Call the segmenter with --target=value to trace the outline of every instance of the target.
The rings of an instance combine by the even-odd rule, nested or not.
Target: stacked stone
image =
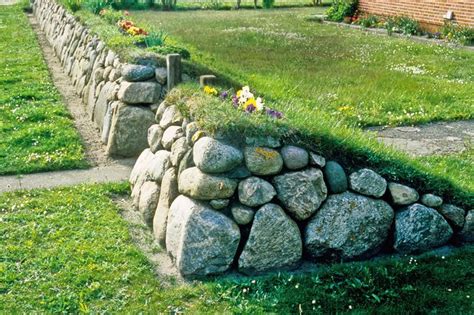
[[[161,67],[123,64],[115,53],[107,48],[103,42],[93,35],[60,5],[51,0],[36,0],[33,5],[34,12],[48,40],[62,64],[66,73],[70,76],[77,93],[82,99],[91,118],[95,123],[101,134],[101,140],[107,147],[108,155],[127,157],[136,156],[147,147],[146,137],[148,128],[154,123],[154,113],[165,91],[165,86],[167,82],[166,69]]]
[[[419,204],[419,192],[409,187],[387,181],[373,170],[362,169],[347,175],[343,167],[335,161],[328,161],[320,155],[297,146],[283,144],[275,138],[249,138],[241,140],[209,137],[196,124],[185,119],[176,106],[162,102],[156,112],[156,123],[148,129],[148,147],[140,156],[131,175],[134,205],[154,232],[156,238],[174,260],[179,271],[186,276],[222,273],[234,266],[241,272],[252,273],[296,267],[305,257],[315,262],[333,258],[346,260],[368,258],[378,253],[384,245],[402,253],[422,252],[447,243],[455,233],[463,241],[473,241],[473,210],[466,215],[461,208],[443,203],[442,198],[429,194],[423,195]]]

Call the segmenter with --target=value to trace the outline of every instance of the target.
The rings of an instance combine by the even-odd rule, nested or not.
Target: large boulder
[[[392,182],[388,184],[388,189],[390,193],[393,203],[397,205],[409,205],[414,203],[418,201],[419,197],[419,196],[418,192],[414,189],[410,187],[398,183],[394,183]]]
[[[180,193],[195,199],[202,200],[225,199],[230,198],[234,193],[238,183],[236,180],[203,173],[196,166],[185,170],[180,174],[178,184],[179,182],[179,191]]]
[[[462,228],[464,225],[465,216],[465,212],[464,209],[458,207],[451,204],[443,204],[438,210],[448,222],[458,230]]]
[[[108,154],[116,156],[129,157],[137,156],[143,150],[148,147],[147,136],[149,127],[154,124],[154,113],[147,107],[133,106],[129,106],[123,103],[119,103],[113,115],[109,136],[109,140],[107,146],[107,150]]]
[[[467,212],[467,214],[465,218],[465,222],[463,228],[459,233],[459,237],[461,241],[466,242],[474,242],[474,210],[471,210]]]
[[[239,271],[246,273],[252,273],[273,270],[278,268],[291,267],[298,263],[302,256],[302,242],[300,232],[297,224],[289,218],[279,206],[274,204],[267,204],[259,209],[255,215],[248,240],[238,261],[238,265]]]
[[[232,146],[225,144],[218,140],[208,137],[203,137],[194,144],[193,151],[193,157],[195,165],[204,172],[209,173],[221,173],[229,171],[241,164],[243,157],[242,151]]]
[[[348,188],[348,184],[347,177],[344,170],[340,164],[334,161],[328,161],[323,169],[324,175],[329,192],[336,194],[345,192]]]
[[[453,233],[452,229],[446,220],[434,209],[426,207],[420,204],[414,204],[396,214],[395,223],[395,240],[394,247],[398,252],[407,253],[412,253],[425,251],[443,245],[449,241]]]
[[[237,225],[223,214],[209,208],[203,203],[196,201],[184,196],[179,196],[173,202],[169,212],[166,237],[166,247],[168,252],[174,260],[180,273],[185,276],[197,276],[221,273],[227,270],[231,266],[239,244],[240,238],[240,231]]]
[[[304,238],[305,250],[308,255],[313,258],[325,257],[328,258],[334,258],[351,259],[361,257],[367,257],[376,253],[387,238],[394,215],[393,209],[383,200],[378,200],[359,195],[349,192],[329,196],[323,206],[309,222],[305,229]]]
[[[169,210],[171,205],[174,200],[178,195],[178,188],[176,172],[172,167],[165,172],[165,174],[162,179],[160,193],[158,203],[155,214],[153,220],[153,232],[155,237],[161,246],[164,247],[166,246],[166,230]]]
[[[309,162],[309,156],[308,152],[304,149],[299,147],[290,145],[285,145],[281,150],[281,154],[285,165],[288,169],[293,170],[298,170],[303,168],[307,166]]]
[[[245,162],[248,169],[251,173],[258,175],[271,175],[278,174],[281,170],[283,166],[283,160],[279,152],[273,149],[268,148],[264,147],[246,147],[244,151]]]
[[[291,215],[298,220],[305,220],[315,213],[327,196],[327,190],[321,170],[313,168],[302,171],[287,173],[274,178],[273,182],[277,192],[277,197]]]
[[[240,182],[238,187],[238,191],[239,199],[241,203],[247,206],[252,207],[260,206],[272,200],[276,193],[274,187],[268,182],[260,178],[256,177],[250,177]]]
[[[375,172],[369,169],[362,169],[358,171],[351,174],[349,178],[349,184],[351,189],[361,194],[368,196],[379,198],[385,194],[387,183],[385,179]]]
[[[155,103],[159,100],[161,92],[161,85],[155,82],[132,82],[122,81],[117,95],[120,100],[126,103],[131,104],[150,104]]]
[[[153,67],[138,65],[127,64],[122,67],[122,69],[121,73],[124,80],[127,81],[131,82],[144,81],[151,79],[155,76],[155,70]]]

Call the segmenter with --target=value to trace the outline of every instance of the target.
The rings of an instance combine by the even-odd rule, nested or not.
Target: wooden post
[[[182,72],[181,65],[181,56],[178,54],[169,54],[166,56],[167,70],[167,88],[169,92],[172,88],[173,88],[179,83],[181,82],[181,76]]]
[[[200,87],[202,88],[207,85],[212,85],[212,83],[216,80],[216,76],[212,75],[201,75],[200,78]]]

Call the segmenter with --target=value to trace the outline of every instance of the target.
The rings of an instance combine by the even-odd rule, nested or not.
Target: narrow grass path
[[[75,129],[70,115],[66,109],[57,90],[52,81],[34,33],[20,5],[13,6],[3,6],[0,12],[0,79],[0,174],[21,174],[42,171],[84,168],[88,166],[84,154],[84,149],[79,134]]]

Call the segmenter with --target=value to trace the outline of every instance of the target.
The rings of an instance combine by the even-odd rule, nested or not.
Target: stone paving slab
[[[393,128],[379,127],[369,128],[368,131],[375,132],[378,141],[405,152],[413,156],[442,155],[447,154],[460,153],[470,148],[474,145],[474,120],[464,120],[466,121],[444,122],[433,123],[411,127],[397,127]]]
[[[87,183],[89,184],[96,183],[119,182],[128,180],[133,164],[127,163],[120,165],[115,165],[91,168],[92,169],[49,172],[32,174],[15,176],[0,176],[0,193],[18,190],[28,189],[47,188],[70,186]]]

